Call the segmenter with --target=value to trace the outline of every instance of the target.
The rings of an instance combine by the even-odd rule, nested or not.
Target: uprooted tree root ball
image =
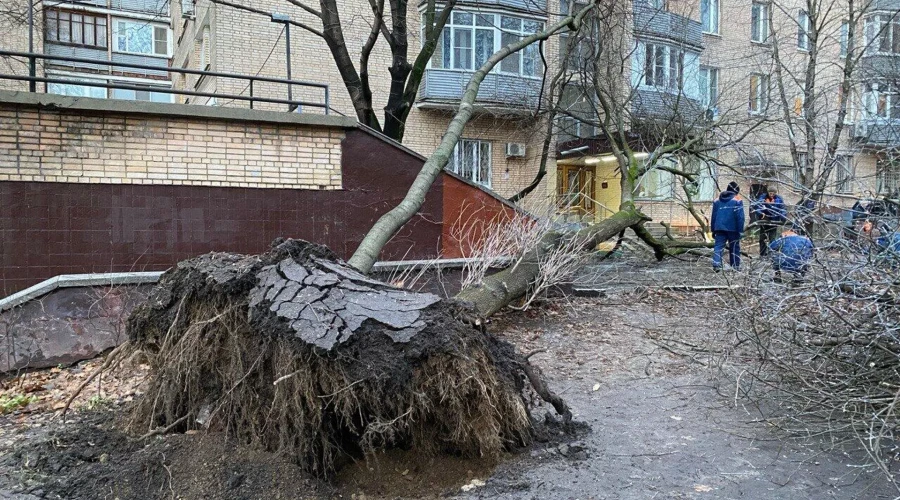
[[[568,419],[570,415],[564,403],[547,390],[534,368],[507,343],[472,325],[465,306],[432,295],[395,288],[364,276],[337,260],[326,248],[298,240],[286,240],[262,255],[209,254],[183,262],[164,275],[146,303],[129,318],[128,331],[132,346],[151,354],[152,375],[147,392],[135,408],[130,425],[137,432],[170,427],[175,430],[202,428],[223,432],[236,441],[289,455],[310,472],[323,475],[333,471],[345,457],[358,457],[391,447],[409,448],[425,453],[449,452],[469,456],[495,456],[504,450],[528,444],[532,435],[532,421],[525,401],[526,379]]]

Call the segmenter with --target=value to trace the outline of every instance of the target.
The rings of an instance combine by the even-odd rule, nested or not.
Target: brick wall
[[[326,245],[343,258],[349,258],[373,223],[402,200],[422,165],[422,158],[362,129],[350,130],[345,135],[341,160],[344,184],[340,190],[265,189],[179,185],[65,183],[0,181],[0,281],[0,297],[60,274],[164,270],[181,260],[212,251],[260,253],[277,237],[301,238]],[[381,260],[421,259],[440,256],[443,213],[442,197],[443,177],[432,186],[418,215],[403,227],[382,251]]]
[[[30,101],[0,94],[0,181],[26,181],[130,184],[162,184],[266,188],[271,187],[329,190],[341,188],[341,142],[351,121],[334,119],[331,125],[305,123],[305,117],[297,114],[256,112],[205,107],[160,105],[145,103],[79,99],[21,94],[17,97],[31,97]],[[53,107],[37,104],[38,100]]]

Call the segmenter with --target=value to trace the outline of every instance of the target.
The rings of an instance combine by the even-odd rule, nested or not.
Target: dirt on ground
[[[246,448],[219,434],[196,433],[152,436],[142,439],[120,433],[120,416],[139,386],[94,383],[75,405],[69,422],[49,419],[59,403],[51,390],[31,391],[37,399],[0,417],[0,498],[437,498],[528,498],[543,499],[752,498],[815,499],[828,498],[893,499],[898,493],[882,473],[867,465],[865,454],[852,438],[793,438],[769,426],[758,408],[734,389],[742,370],[740,357],[730,356],[727,366],[720,363],[722,350],[729,348],[721,320],[730,300],[728,291],[684,292],[639,288],[599,297],[559,299],[525,312],[510,311],[495,318],[487,327],[528,354],[543,371],[553,388],[571,405],[576,420],[590,427],[568,435],[550,423],[533,447],[492,461],[442,457],[423,459],[412,451],[395,450],[344,467],[331,481],[316,481],[279,455]],[[87,371],[83,365],[21,375],[48,386]],[[138,360],[119,367],[120,378],[142,377]],[[26,386],[17,379],[3,382],[7,397]],[[532,412],[539,417],[553,409],[540,405]]]

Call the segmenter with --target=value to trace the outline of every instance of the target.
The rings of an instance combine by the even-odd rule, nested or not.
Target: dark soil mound
[[[201,427],[226,433],[231,440],[288,455],[305,470],[318,475],[330,473],[342,460],[396,447],[427,453],[446,452],[467,456],[497,456],[501,451],[526,444],[532,439],[532,423],[523,396],[525,375],[537,386],[543,385],[525,360],[510,345],[469,324],[465,307],[430,294],[399,289],[368,278],[337,260],[326,248],[301,241],[287,240],[262,255],[209,254],[183,262],[163,276],[147,303],[134,311],[127,330],[133,346],[152,355],[152,378],[147,392],[135,409],[132,425],[138,433],[162,426],[182,431]]]
[[[201,498],[243,499],[256,498],[305,498],[330,496],[330,488],[300,470],[290,461],[269,453],[237,448],[220,435],[171,435],[142,442],[137,441],[117,430],[110,412],[99,412],[60,427],[46,435],[28,442],[0,460],[0,464],[7,470],[17,471],[11,493],[24,498],[102,499]]]

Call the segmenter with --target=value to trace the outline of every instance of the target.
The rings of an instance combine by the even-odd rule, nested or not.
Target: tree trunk
[[[482,67],[475,71],[465,90],[458,109],[439,145],[432,155],[426,161],[403,200],[394,208],[385,214],[374,224],[348,262],[352,266],[365,273],[369,272],[387,243],[420,209],[431,186],[445,167],[467,123],[473,114],[475,101],[480,85],[488,73],[503,59],[533,43],[546,39],[559,32],[576,29],[585,15],[594,7],[591,5],[584,8],[575,16],[568,16],[541,32],[525,37],[514,43],[508,45],[492,55]]]
[[[582,249],[588,250],[600,243],[614,237],[624,230],[648,219],[636,209],[619,211],[609,218],[572,234],[550,232],[546,234],[535,248],[519,258],[515,264],[486,278],[480,286],[460,292],[455,298],[460,301],[472,304],[480,317],[490,316],[526,293],[541,271],[541,262],[549,253],[567,239],[579,240]]]

